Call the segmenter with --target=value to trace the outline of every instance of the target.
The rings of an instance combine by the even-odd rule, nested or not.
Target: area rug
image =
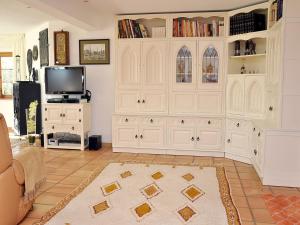
[[[38,224],[57,225],[131,225],[139,224],[146,225],[180,225],[184,224],[195,225],[239,225],[241,224],[235,207],[231,199],[229,187],[223,167],[176,166],[168,165],[121,163],[110,163],[102,171],[98,171],[99,175],[92,178],[84,183],[45,215]]]

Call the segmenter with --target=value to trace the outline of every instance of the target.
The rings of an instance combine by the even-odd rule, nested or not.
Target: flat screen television
[[[45,84],[46,94],[60,95],[81,94],[81,95],[85,93],[85,67],[81,66],[69,66],[67,67],[46,67],[45,70]]]

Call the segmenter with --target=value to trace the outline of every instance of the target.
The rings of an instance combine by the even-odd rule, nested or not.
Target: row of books
[[[283,0],[276,0],[272,3],[271,8],[271,21],[269,22],[274,23],[276,21],[277,21],[282,17],[283,5]]]
[[[252,32],[261,31],[266,29],[266,17],[264,14],[260,14],[253,12],[249,12],[251,13],[241,13],[234,16],[230,17],[230,35],[234,35]]]
[[[127,19],[122,19],[124,20],[119,20],[118,22],[119,38],[148,38],[149,36],[149,34],[145,26],[144,25],[139,23],[135,20]]]
[[[175,18],[177,19],[173,19],[173,37],[211,37],[224,36],[224,21],[222,21],[212,20],[211,23],[207,23],[200,21],[202,20],[183,18]]]

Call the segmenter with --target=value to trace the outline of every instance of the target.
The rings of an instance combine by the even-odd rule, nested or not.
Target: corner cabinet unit
[[[62,103],[48,103],[43,105],[43,116],[44,138],[44,142],[45,148],[71,149],[77,149],[84,150],[88,145],[88,133],[91,128],[91,107],[90,103],[80,103],[76,104]],[[54,135],[56,133],[66,133],[80,136],[80,143],[63,143],[55,145],[49,145],[49,137]]]
[[[263,183],[267,185],[300,186],[299,156],[300,125],[299,114],[300,95],[298,69],[300,62],[299,51],[300,27],[299,0],[271,0],[266,2],[226,12],[189,13],[138,15],[123,15],[116,18],[116,109],[113,118],[113,151],[144,152],[160,154],[199,155],[222,156],[247,163],[253,164]],[[256,24],[244,22],[247,17],[261,21]],[[285,156],[285,145],[292,149]],[[242,22],[246,26],[239,26]]]

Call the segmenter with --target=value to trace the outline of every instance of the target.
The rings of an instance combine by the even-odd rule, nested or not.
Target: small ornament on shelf
[[[241,68],[241,74],[246,74],[246,68],[244,64],[243,64]]]
[[[235,47],[234,56],[240,56],[241,55],[240,46],[240,41],[235,41]]]

